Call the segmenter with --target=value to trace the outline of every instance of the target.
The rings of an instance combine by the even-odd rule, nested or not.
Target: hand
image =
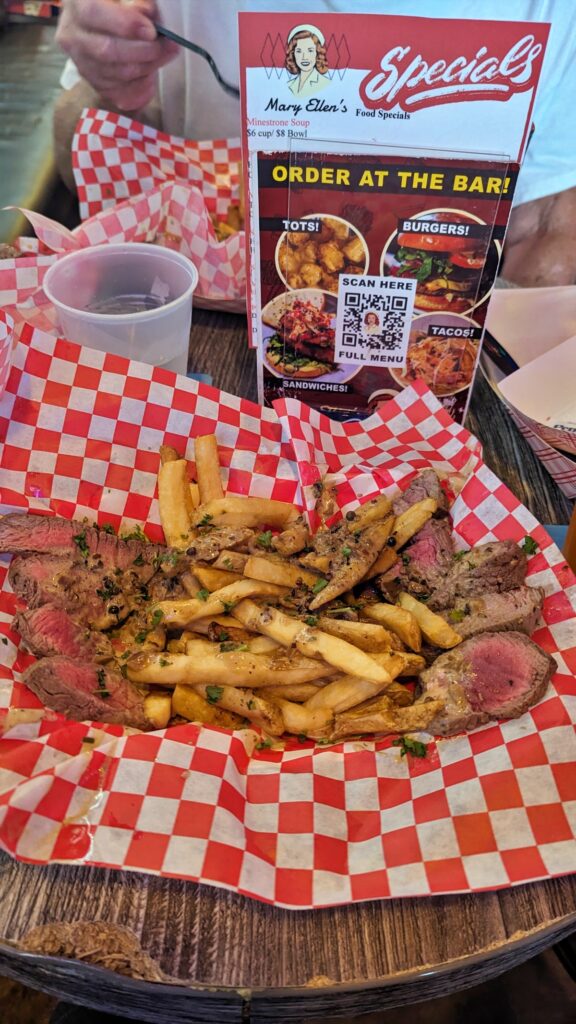
[[[522,204],[512,210],[503,256],[502,277],[523,287],[570,285],[576,284],[576,248],[574,244],[574,234],[576,230],[576,186],[563,192]]]
[[[155,13],[154,0],[135,0],[127,5],[112,0],[65,0],[56,37],[61,48],[72,57],[81,76],[104,98],[121,110],[138,111],[151,101],[155,92],[157,70],[178,55],[178,45],[157,36],[152,20]]]

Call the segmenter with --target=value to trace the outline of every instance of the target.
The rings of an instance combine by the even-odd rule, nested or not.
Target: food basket
[[[258,749],[258,735],[252,728],[233,732],[188,723],[148,734],[100,723],[77,723],[45,710],[20,680],[30,660],[11,626],[16,601],[6,580],[7,560],[2,560],[1,631],[0,845],[13,856],[28,862],[90,864],[195,880],[287,908],[314,908],[357,901],[493,889],[573,872],[576,868],[576,656],[575,579],[543,528],[483,463],[477,440],[450,418],[422,383],[410,386],[364,423],[337,423],[291,399],[267,409],[160,369],[83,348],[24,325],[0,409],[2,511],[19,510],[112,523],[116,527],[143,523],[150,539],[161,538],[156,488],[160,444],[173,444],[191,456],[193,436],[216,431],[227,491],[290,500],[310,512],[315,504],[314,484],[328,473],[343,512],[378,493],[401,490],[418,470],[432,465],[454,495],[453,524],[460,547],[492,539],[533,537],[538,549],[529,561],[529,583],[545,587],[544,621],[533,638],[557,659],[558,671],[545,697],[518,720],[491,723],[468,734],[430,742],[426,758],[403,757],[388,737],[323,746],[291,739],[282,750]]]

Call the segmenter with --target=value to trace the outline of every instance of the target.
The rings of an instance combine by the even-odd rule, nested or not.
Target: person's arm
[[[521,204],[512,211],[505,247],[501,275],[507,280],[525,287],[572,285],[576,282],[576,186],[565,191]]]
[[[56,37],[60,46],[73,60],[81,76],[99,95],[123,111],[137,111],[149,104],[155,94],[157,70],[174,58],[178,51],[178,46],[157,36],[153,23],[155,8],[154,0],[136,0],[129,4],[119,3],[115,0],[64,0]]]

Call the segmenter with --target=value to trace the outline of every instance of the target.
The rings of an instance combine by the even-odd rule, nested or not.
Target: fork
[[[156,33],[190,50],[203,58],[209,65],[216,79],[224,91],[235,98],[239,98],[240,94],[239,89],[224,80],[215,62],[210,53],[198,45],[159,24],[155,24]]]

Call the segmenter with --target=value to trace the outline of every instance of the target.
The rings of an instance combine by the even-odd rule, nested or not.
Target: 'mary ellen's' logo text
[[[506,101],[515,93],[527,90],[535,84],[536,77],[534,63],[543,50],[542,44],[536,43],[534,35],[526,35],[517,42],[502,56],[489,56],[487,47],[481,46],[473,57],[459,56],[451,60],[441,59],[426,60],[421,54],[411,56],[411,46],[394,46],[382,57],[379,69],[370,72],[360,84],[360,94],[366,107],[390,109],[399,105],[403,111],[413,111],[429,106],[465,100],[487,100]]]

